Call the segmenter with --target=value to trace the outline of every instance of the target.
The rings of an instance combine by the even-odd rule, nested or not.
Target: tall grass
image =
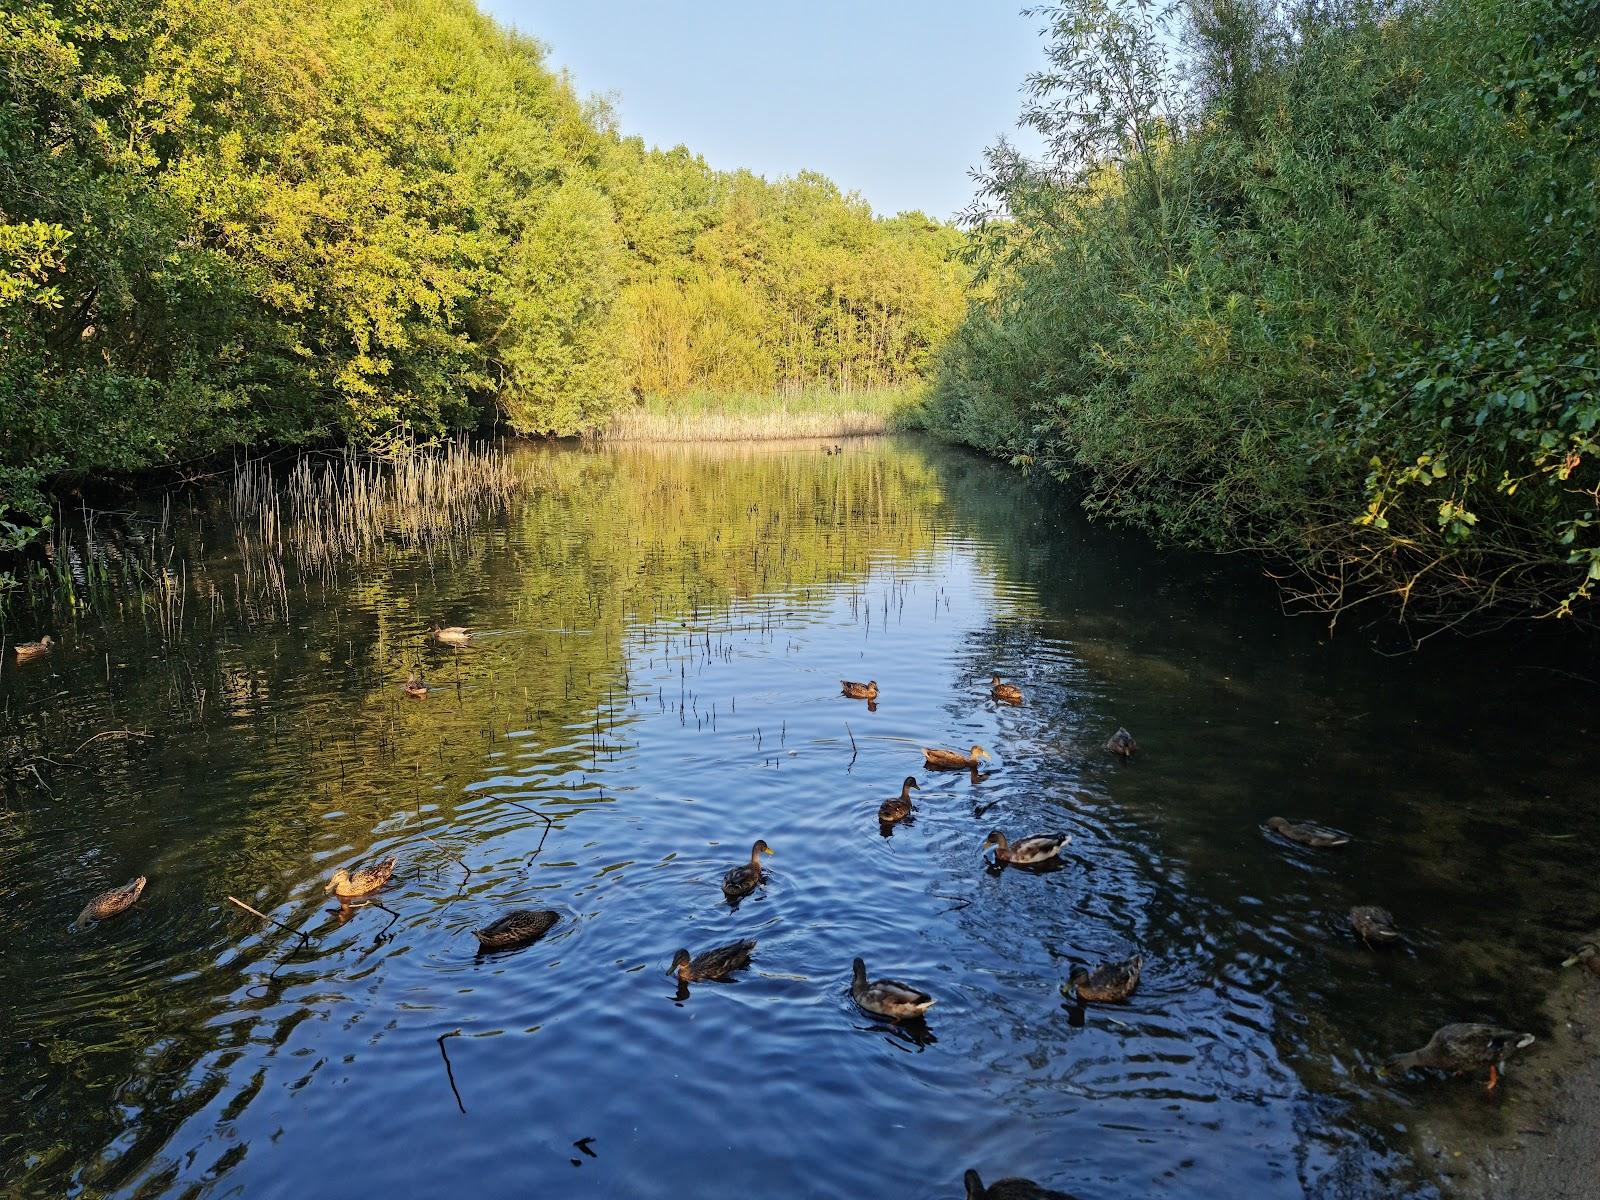
[[[701,442],[841,438],[879,434],[922,426],[924,391],[920,388],[887,388],[842,392],[824,388],[790,393],[695,393],[671,397],[649,396],[637,405],[617,410],[600,436],[610,441]]]

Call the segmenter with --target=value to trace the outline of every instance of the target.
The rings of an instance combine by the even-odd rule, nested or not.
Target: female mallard
[[[420,674],[413,669],[409,674],[407,682],[403,686],[404,695],[414,699],[421,699],[426,697],[430,690]]]
[[[1287,840],[1313,848],[1328,848],[1344,846],[1350,841],[1349,834],[1312,822],[1291,822],[1280,816],[1273,816],[1265,824],[1266,829]]]
[[[1593,973],[1600,974],[1600,945],[1593,942],[1587,942],[1582,945],[1570,956],[1561,963],[1562,967],[1566,968],[1581,964]]]
[[[1419,1067],[1443,1069],[1457,1074],[1489,1068],[1488,1091],[1496,1088],[1507,1057],[1533,1044],[1535,1035],[1483,1024],[1458,1023],[1444,1026],[1435,1032],[1425,1046],[1417,1050],[1392,1056],[1384,1065],[1384,1071],[1406,1071]]]
[[[749,862],[730,869],[723,878],[722,887],[724,894],[731,899],[744,896],[752,892],[762,882],[763,876],[760,856],[774,853],[764,840],[757,840],[752,847]]]
[[[846,680],[841,680],[841,690],[843,695],[850,698],[868,700],[876,700],[879,693],[878,686],[875,680],[864,683]]]
[[[1119,727],[1113,735],[1109,738],[1104,747],[1110,753],[1124,759],[1129,759],[1134,756],[1138,748],[1134,738],[1126,728]]]
[[[864,961],[859,957],[853,960],[853,973],[851,995],[856,1004],[865,1011],[896,1020],[908,1020],[920,1017],[937,1002],[931,996],[902,982],[886,979],[868,981]]]
[[[434,624],[430,627],[429,635],[433,641],[441,645],[462,646],[469,644],[472,636],[468,628],[459,626],[444,627]]]
[[[140,876],[121,887],[106,891],[96,896],[89,901],[73,924],[74,928],[79,928],[92,921],[104,920],[121,914],[133,906],[141,896],[147,882],[146,877]]]
[[[1011,844],[1001,830],[993,830],[988,834],[980,852],[994,846],[996,864],[1037,865],[1057,860],[1063,847],[1071,842],[1071,834],[1058,833],[1029,835]]]
[[[964,1173],[965,1200],[1075,1200],[1069,1194],[1046,1188],[1029,1180],[1015,1177],[1003,1179],[986,1188],[976,1170],[969,1169]]]
[[[683,983],[724,980],[730,975],[748,966],[757,942],[751,938],[709,950],[691,959],[687,949],[680,949],[675,953],[669,973],[675,975]]]
[[[512,910],[481,929],[473,930],[473,934],[483,950],[500,950],[529,944],[544,936],[560,920],[560,913],[548,910]]]
[[[1350,926],[1368,945],[1392,943],[1400,939],[1400,934],[1392,914],[1386,909],[1376,906],[1356,906],[1349,911],[1348,918]]]
[[[1081,964],[1070,969],[1068,982],[1061,987],[1063,994],[1069,995],[1075,992],[1080,1001],[1100,1003],[1118,1003],[1127,1000],[1136,989],[1142,972],[1142,956],[1137,954],[1127,960],[1102,963],[1091,970]]]
[[[912,802],[909,795],[910,790],[921,790],[914,776],[907,776],[903,782],[901,793],[898,797],[885,800],[879,807],[878,816],[881,824],[893,824],[905,819],[912,811]]]
[[[993,675],[991,681],[991,695],[993,699],[1006,703],[1020,705],[1023,701],[1023,693],[1017,685],[1003,681],[999,675]]]
[[[332,892],[341,900],[366,896],[380,889],[389,881],[396,867],[396,859],[392,856],[373,865],[359,868],[352,873],[342,868],[336,871],[325,887],[325,894]]]
[[[19,663],[46,656],[51,653],[54,645],[54,640],[50,635],[46,635],[39,640],[33,642],[17,643],[12,648],[13,654]]]
[[[967,755],[955,750],[930,748],[924,748],[925,762],[928,768],[938,770],[954,770],[977,769],[980,759],[991,759],[989,754],[982,746],[974,745]]]

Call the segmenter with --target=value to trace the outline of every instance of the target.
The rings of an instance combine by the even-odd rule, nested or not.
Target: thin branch
[[[450,1058],[444,1043],[447,1038],[460,1036],[462,1032],[459,1028],[448,1033],[440,1035],[436,1040],[446,1067],[448,1080],[460,1111],[464,1116],[467,1112],[456,1083]]]

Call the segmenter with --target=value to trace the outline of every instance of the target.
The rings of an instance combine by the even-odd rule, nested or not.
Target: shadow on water
[[[760,1193],[804,1170],[794,1194],[956,1196],[966,1166],[1097,1195],[1434,1196],[1437,1186],[1411,1160],[1411,1126],[1454,1105],[1451,1091],[1376,1078],[1379,1059],[1453,1018],[1529,1022],[1569,935],[1598,923],[1588,858],[1600,812],[1591,799],[1593,682],[1555,646],[1458,642],[1397,659],[1278,615],[1271,590],[1243,567],[1169,554],[1081,522],[1053,492],[986,461],[916,440],[879,440],[823,456],[813,445],[513,450],[475,500],[468,481],[416,484],[465,489],[423,522],[374,474],[347,485],[369,523],[342,525],[322,477],[253,471],[248,497],[190,494],[67,547],[77,589],[6,630],[60,639],[50,659],[0,670],[4,969],[0,1185],[28,1196],[319,1192],[333,1175],[396,1195],[440,1193],[472,1178],[483,1194],[682,1196],[719,1186]],[[849,961],[856,955],[937,995],[930,1025],[869,1023],[848,1004]],[[671,948],[759,939],[751,969],[676,1004],[656,977]],[[1146,959],[1139,991],[1114,1007],[1061,1002],[1068,969],[1137,953]],[[1059,869],[993,871],[978,854],[988,829],[1073,835]],[[322,884],[335,868],[392,854],[401,866],[374,906],[329,912]],[[478,956],[472,932],[514,907],[561,911],[551,935],[514,953]],[[88,895],[143,873],[150,887],[133,912],[78,934],[66,930]],[[1352,832],[1350,846],[1318,853],[1263,838],[1262,821],[1305,816]],[[1342,922],[1358,902],[1390,908],[1407,938],[1393,953],[1373,953]],[[719,881],[760,836],[778,851],[763,887],[730,908]],[[922,771],[921,747],[980,744],[995,754],[985,773]],[[912,819],[879,830],[875,808],[913,771],[921,782]],[[1119,724],[1136,733],[1141,753],[1123,764],[1100,749]],[[468,646],[436,647],[422,637],[432,622],[472,627]],[[874,707],[839,697],[839,679],[877,679]],[[1024,688],[1021,707],[989,698],[995,672]],[[1469,1133],[1507,1118],[1478,1104],[1459,1119]],[[414,668],[432,688],[422,700],[401,691]]]

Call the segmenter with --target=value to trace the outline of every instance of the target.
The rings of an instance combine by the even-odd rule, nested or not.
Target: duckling
[[[855,699],[861,699],[875,701],[879,694],[878,684],[875,680],[864,683],[846,680],[841,680],[841,691],[844,696]]]
[[[991,696],[995,700],[1016,705],[1023,704],[1023,693],[1017,685],[1003,681],[999,675],[993,675],[991,679]]]
[[[893,824],[905,819],[912,811],[912,802],[909,795],[910,790],[921,790],[914,776],[908,776],[903,780],[902,791],[898,797],[885,800],[878,809],[878,817],[881,824]]]
[[[430,627],[429,635],[433,641],[441,645],[456,646],[463,646],[470,643],[472,636],[468,628],[459,626],[441,627],[435,623]]]
[[[1349,834],[1312,822],[1291,822],[1280,816],[1268,818],[1265,828],[1285,839],[1303,845],[1315,848],[1328,848],[1344,846],[1350,841]]]
[[[1406,1071],[1419,1067],[1443,1069],[1456,1074],[1489,1068],[1488,1091],[1495,1090],[1507,1058],[1534,1043],[1535,1035],[1479,1023],[1456,1023],[1443,1026],[1434,1033],[1427,1044],[1420,1049],[1392,1056],[1384,1065],[1384,1071]]]
[[[46,635],[37,641],[13,644],[12,651],[18,663],[24,662],[49,655],[52,651],[54,644],[54,640],[50,635]]]
[[[1101,963],[1091,971],[1085,966],[1074,966],[1069,973],[1068,983],[1062,985],[1061,990],[1064,995],[1075,993],[1079,1001],[1102,1003],[1116,1003],[1126,1001],[1137,988],[1142,973],[1142,955],[1135,955],[1127,960]]]
[[[133,906],[141,896],[147,882],[146,876],[139,876],[123,886],[105,891],[91,899],[73,923],[73,928],[81,928],[90,922],[104,920],[121,914]]]
[[[760,859],[763,854],[770,855],[774,853],[764,840],[757,840],[752,847],[749,862],[732,868],[724,875],[722,886],[725,896],[732,899],[748,895],[763,881],[763,873]]]
[[[748,966],[757,942],[751,938],[711,949],[691,959],[687,949],[679,949],[674,956],[668,973],[676,976],[683,983],[724,980],[730,975]]]
[[[884,979],[868,982],[864,961],[859,957],[853,960],[851,995],[856,1004],[865,1011],[895,1020],[911,1020],[920,1017],[937,1002],[927,994],[899,981]]]
[[[560,919],[560,913],[548,910],[512,910],[483,928],[472,931],[482,950],[499,950],[525,945],[541,939]]]
[[[967,755],[955,750],[930,748],[924,748],[925,763],[928,768],[938,770],[954,770],[977,769],[980,759],[991,759],[989,753],[979,745],[974,745]]]
[[[996,864],[1037,865],[1058,860],[1061,851],[1071,840],[1071,834],[1056,833],[1029,835],[1011,844],[1001,830],[993,830],[988,834],[980,852],[994,846]]]
[[[336,871],[325,887],[325,894],[332,892],[341,900],[366,896],[379,890],[389,881],[396,867],[396,859],[392,856],[373,865],[359,868],[352,873],[342,868]]]
[[[1138,747],[1133,737],[1126,728],[1119,727],[1113,735],[1109,738],[1104,747],[1107,751],[1123,759],[1131,759],[1137,751]]]
[[[419,699],[425,698],[429,692],[429,687],[417,671],[413,670],[409,673],[407,682],[403,686],[404,693],[408,698]]]
[[[1349,911],[1348,920],[1353,930],[1369,945],[1392,943],[1400,939],[1400,935],[1392,914],[1386,909],[1376,906],[1356,906]]]
[[[1581,964],[1585,966],[1590,972],[1600,975],[1600,946],[1593,942],[1585,942],[1573,954],[1562,962],[1561,967],[1566,968]]]
[[[1070,1194],[1046,1188],[1029,1180],[1015,1177],[1002,1179],[985,1189],[979,1174],[970,1168],[964,1173],[965,1200],[1075,1200]]]

